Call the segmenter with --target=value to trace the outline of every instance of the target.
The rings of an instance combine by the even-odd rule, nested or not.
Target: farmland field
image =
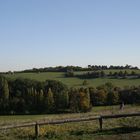
[[[104,120],[103,123],[103,129],[102,133],[99,129],[99,121],[94,121],[75,123],[70,123],[59,125],[50,125],[40,126],[39,140],[49,139],[52,140],[113,140],[111,139],[118,140],[140,140],[140,117],[131,117],[129,118],[114,119]],[[124,109],[122,110],[119,109],[119,106],[107,106],[93,107],[91,112],[85,113],[58,114],[54,114],[50,115],[49,114],[43,115],[18,115],[4,116],[0,116],[0,126],[15,124],[19,124],[27,122],[34,122],[42,120],[54,120],[85,117],[100,115],[109,114],[132,113],[136,112],[140,112],[140,106],[136,105],[125,105]],[[40,73],[24,73],[4,74],[9,79],[24,78],[31,79],[39,81],[52,80],[56,80],[60,81],[65,84],[69,87],[78,87],[83,86],[84,79],[77,78],[75,77],[71,78],[65,77],[65,73],[61,72],[44,72]],[[35,139],[35,131],[33,126],[28,128],[19,128],[8,130],[4,130],[0,131],[0,140],[14,140],[23,139],[27,140],[31,139],[31,140]],[[95,87],[105,83],[110,82],[117,86],[121,87],[128,86],[136,86],[140,85],[140,79],[121,79],[97,78],[95,79],[87,79],[88,85],[86,86],[91,86]],[[110,71],[115,72],[121,70],[104,70],[107,75]],[[80,71],[82,72],[74,72],[77,74],[81,74],[86,72]],[[136,70],[135,73],[140,73],[140,70]],[[132,72],[131,70],[127,70],[128,74]]]
[[[138,117],[132,117],[134,118],[129,117],[131,118],[111,119],[103,121],[103,130],[101,133],[99,130],[99,122],[97,121],[83,122],[77,123],[73,123],[58,125],[53,125],[41,126],[40,129],[40,133],[39,140],[49,139],[52,140],[91,140],[89,139],[96,140],[112,140],[110,139],[119,140],[139,140],[140,136],[140,118]],[[126,105],[124,109],[125,110],[119,110],[119,106],[111,106],[93,107],[93,109],[91,112],[85,113],[66,114],[50,115],[30,115],[8,116],[0,116],[0,126],[2,126],[12,124],[17,124],[25,122],[31,122],[41,120],[55,120],[69,118],[73,118],[86,117],[104,114],[112,114],[140,112],[140,106],[128,105]],[[0,140],[7,140],[26,139],[24,140],[34,139],[34,128],[32,127],[30,128],[22,128],[14,129],[6,131],[0,131]]]
[[[40,81],[44,81],[49,79],[53,80],[57,80],[62,82],[69,86],[69,87],[73,87],[73,86],[77,87],[82,86],[82,84],[84,80],[82,79],[81,79],[74,77],[66,78],[63,72],[44,72],[40,73],[20,73],[10,74],[6,74],[5,76],[11,79],[20,78],[25,78],[32,79]],[[135,85],[136,86],[140,85],[140,79],[117,79],[101,78],[97,78],[95,79],[87,79],[88,85],[88,86],[92,86],[95,87],[102,84],[109,82],[111,82],[115,85],[121,87],[127,86],[131,86]],[[112,72],[117,72],[121,70],[118,70],[105,70],[106,75],[107,74],[111,71]],[[140,70],[134,70],[136,73],[140,73]],[[75,72],[77,74],[84,73],[86,72]],[[132,70],[127,70],[127,71],[129,74]],[[124,70],[122,70],[122,71],[126,71]]]

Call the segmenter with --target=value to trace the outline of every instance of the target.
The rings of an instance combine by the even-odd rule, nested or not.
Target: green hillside
[[[65,73],[61,72],[43,72],[41,73],[21,73],[9,74],[5,74],[6,77],[12,79],[21,78],[25,78],[32,79],[40,81],[44,81],[49,79],[56,80],[60,81],[64,83],[70,87],[73,86],[82,86],[84,79],[80,79],[75,77],[69,78],[65,77]],[[88,85],[89,86],[97,86],[103,84],[107,82],[111,82],[115,85],[121,87],[127,86],[131,86],[135,85],[136,86],[140,85],[140,79],[117,79],[101,78],[98,78],[94,79],[87,79]],[[119,72],[120,70],[106,70],[104,71],[107,75],[110,71],[113,72]],[[77,74],[86,73],[87,71],[85,72],[81,71],[79,72],[75,72],[75,74]],[[135,71],[136,73],[140,73],[140,70],[132,70]],[[128,73],[130,73],[133,71],[131,70],[127,70]],[[124,70],[122,70],[122,71],[126,71]]]

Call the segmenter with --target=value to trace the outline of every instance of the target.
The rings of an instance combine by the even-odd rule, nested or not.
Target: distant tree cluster
[[[104,71],[92,71],[94,72],[89,72],[81,74],[78,74],[74,76],[82,79],[87,79],[98,78],[102,78],[106,76],[107,76]]]
[[[13,72],[10,71],[5,73],[9,74],[20,73],[21,73],[25,72],[24,73],[34,72],[32,73],[48,72],[61,72],[76,71],[89,71],[104,70],[116,69],[121,70],[127,69],[134,70],[138,70],[139,68],[135,66],[135,67],[130,65],[122,66],[116,66],[110,65],[112,66],[100,65],[88,65],[88,67],[72,66],[61,66],[53,67],[37,68],[29,69],[21,71],[17,71]]]
[[[58,67],[53,67],[39,68],[35,68],[28,70],[20,71],[23,72],[28,72],[26,73],[31,72],[36,72],[34,73],[43,72],[63,72],[72,71],[70,70],[75,71],[85,71],[89,69],[87,68],[85,68],[77,66],[56,66]]]
[[[87,89],[76,89],[77,93],[74,97],[73,95],[73,91],[72,93],[70,88],[69,90],[68,87],[62,83],[58,81],[50,80],[48,80],[44,82],[40,82],[32,80],[26,79],[22,79],[8,80],[4,77],[0,75],[0,113],[3,114],[30,114],[53,113],[69,111],[70,112],[76,112],[74,111],[81,112],[85,112],[89,110],[90,104],[90,98],[88,91],[85,90]],[[72,102],[75,100],[77,102]],[[75,105],[77,104],[78,106]],[[73,109],[76,108],[78,109]]]
[[[115,73],[112,72],[108,72],[110,73],[106,76],[113,78],[140,78],[140,74],[135,72],[136,71],[132,71],[128,73],[125,69],[125,71],[113,72]]]
[[[111,66],[101,65],[88,65],[88,68],[91,70],[105,70],[116,69],[120,70],[121,68],[121,70],[126,69],[136,70],[139,69],[139,68],[135,66],[134,68],[133,66],[126,64],[128,65],[122,66],[117,66],[109,65]]]
[[[4,77],[0,75],[0,114],[36,114],[47,113],[70,112],[85,112],[90,111],[93,106],[102,105],[111,105],[118,104],[122,101],[127,104],[139,104],[140,102],[140,86],[136,87],[135,86],[122,88],[117,87],[110,83],[107,83],[103,85],[99,86],[95,88],[94,87],[78,88],[69,88],[61,82],[52,80],[48,80],[44,82],[40,82],[32,80],[26,79],[22,79],[8,80]],[[87,84],[85,80],[83,83]]]
[[[75,75],[73,69],[68,69],[70,70],[67,70],[66,74],[65,72],[65,77],[75,77]]]
[[[124,78],[134,78],[132,79],[140,78],[140,74],[139,74],[134,71],[129,72],[129,74],[126,70],[124,71],[120,71],[116,72],[118,71],[114,72],[110,71],[109,74],[106,74],[103,70],[101,71],[94,71],[90,72],[92,71],[88,72],[79,74],[75,74],[74,71],[70,71],[66,72],[65,76],[68,77],[77,77],[82,79],[86,79],[101,78],[115,78],[117,79],[122,78],[126,79]]]

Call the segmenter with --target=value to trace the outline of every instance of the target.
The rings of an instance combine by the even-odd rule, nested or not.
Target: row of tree
[[[122,69],[120,70],[125,69],[132,69],[130,70],[135,69],[135,70],[140,68],[137,68],[139,67],[128,65],[128,64],[124,66],[117,66],[109,65],[111,66],[101,65],[88,65],[88,68],[91,70],[104,70],[115,69],[116,70],[117,69],[119,70]]]
[[[70,70],[66,72],[65,75],[67,77],[77,77],[82,79],[86,79],[99,78],[105,78],[103,77],[110,78],[140,78],[140,74],[135,72],[136,71],[132,71],[128,73],[127,71],[118,71],[114,72],[110,71],[107,75],[104,71],[96,71],[83,73],[79,74],[75,74],[74,71]]]
[[[0,114],[33,114],[50,113],[67,112],[65,111],[74,112],[86,112],[90,110],[93,106],[100,105],[109,105],[118,104],[122,101],[128,104],[133,104],[140,103],[140,86],[138,87],[129,87],[121,89],[109,83],[99,86],[95,88],[91,87],[85,88],[69,88],[65,85],[62,83],[58,81],[48,80],[44,82],[40,82],[32,80],[26,79],[22,79],[8,80],[4,77],[0,75]]]
[[[125,69],[138,70],[139,68],[135,66],[135,67],[130,65],[120,66],[116,66],[110,65],[112,66],[102,65],[88,65],[88,67],[72,66],[61,66],[53,67],[37,68],[29,69],[21,71],[17,71],[13,72],[10,71],[5,73],[11,74],[16,73],[24,73],[22,72],[27,73],[32,72],[36,73],[45,72],[63,72],[72,71],[70,70],[75,71],[88,71],[103,70],[118,69],[123,70]]]

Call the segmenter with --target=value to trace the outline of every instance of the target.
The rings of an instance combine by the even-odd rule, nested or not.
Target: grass
[[[69,123],[61,125],[54,125],[40,126],[40,133],[39,140],[49,139],[52,140],[99,140],[97,139],[104,140],[112,140],[110,139],[118,140],[122,140],[124,139],[129,140],[131,137],[131,140],[138,140],[140,137],[140,121],[139,117],[131,117],[127,119],[124,119],[126,118],[104,120],[103,123],[103,132],[99,131],[99,122],[97,121],[84,122],[74,123]],[[87,117],[92,115],[111,114],[115,114],[133,112],[140,112],[140,106],[138,106],[126,105],[123,111],[119,110],[119,106],[109,106],[93,107],[92,111],[87,113],[64,114],[60,114],[56,115],[55,114],[49,115],[27,115],[5,116],[0,116],[0,126],[6,125],[9,124],[16,124],[26,122],[30,122],[40,120],[52,120],[68,118],[72,118]],[[24,140],[34,139],[34,129],[35,128],[32,127],[28,128],[22,128],[14,129],[6,131],[1,131],[0,134],[0,140],[7,140],[26,139]]]
[[[25,78],[32,79],[40,81],[44,81],[49,79],[56,80],[60,81],[64,83],[70,87],[78,87],[82,86],[83,81],[84,81],[83,79],[75,78],[76,77],[72,78],[67,78],[63,75],[66,73],[60,72],[44,72],[42,73],[17,73],[12,75],[10,74],[6,74],[5,76],[11,79],[21,78]],[[140,84],[140,79],[116,79],[102,78],[98,78],[96,79],[87,79],[88,85],[88,86],[92,86],[94,87],[98,86],[107,82],[111,82],[115,85],[120,87],[129,86],[134,86],[132,85],[139,86]],[[114,72],[117,71],[121,71],[119,70],[105,70],[105,73],[109,73],[110,71]],[[137,73],[140,73],[140,70],[133,70]],[[85,72],[75,72],[76,74],[83,73]],[[129,74],[131,71],[131,70],[127,70]]]
[[[124,119],[124,118],[119,119],[115,119],[105,120],[103,123],[103,130],[101,133],[99,130],[99,122],[97,121],[84,122],[76,123],[71,123],[60,125],[51,125],[41,126],[40,129],[40,135],[38,139],[41,140],[47,139],[54,140],[113,140],[111,139],[118,140],[139,140],[140,138],[140,122],[139,117],[135,117],[135,118]],[[45,114],[47,115],[28,115],[4,116],[0,116],[0,126],[2,126],[27,122],[31,122],[41,120],[52,120],[69,118],[73,118],[86,117],[104,114],[114,114],[134,112],[140,112],[140,106],[136,106],[126,105],[123,111],[119,110],[119,106],[107,106],[93,107],[92,111],[87,113],[64,114],[60,114],[56,115],[55,114],[51,115]],[[46,72],[42,73],[17,73],[13,75],[7,74],[6,75],[7,77],[11,79],[22,78],[35,79],[33,80],[44,81],[48,79],[57,80],[58,80],[66,84],[70,87],[73,86],[77,87],[82,86],[83,81],[82,79],[74,78],[66,78],[64,77],[64,73],[60,72]],[[0,140],[14,140],[23,139],[27,140],[31,139],[31,140],[35,139],[34,134],[34,129],[35,128],[32,127],[28,128],[21,128],[13,129],[6,131],[0,131]],[[90,84],[87,85],[95,87],[99,85],[103,84],[107,82],[111,82],[115,85],[120,87],[129,86],[135,85],[136,86],[140,85],[140,79],[112,79],[102,78],[99,78],[95,79],[89,79],[86,81]],[[109,73],[109,71],[115,72],[120,70],[107,70],[104,72]],[[136,73],[140,73],[140,70],[137,70]],[[77,74],[84,73],[82,72],[77,72]],[[131,73],[130,69],[128,72]]]
[[[127,119],[117,119],[105,120],[103,125],[103,129],[104,129],[101,133],[99,130],[99,122],[97,121],[84,122],[76,123],[72,123],[60,125],[53,125],[41,126],[40,129],[40,135],[39,140],[49,139],[52,140],[113,140],[111,139],[118,140],[139,140],[140,138],[140,128],[136,126],[140,126],[140,121],[139,117]],[[0,126],[8,125],[12,124],[16,124],[41,120],[50,120],[70,118],[88,117],[89,116],[105,114],[114,114],[134,112],[140,112],[140,106],[136,106],[126,105],[123,111],[119,111],[119,106],[109,106],[93,107],[92,111],[87,113],[64,114],[52,115],[28,115],[6,116],[0,116]],[[82,79],[74,78],[66,78],[64,77],[64,73],[60,72],[46,72],[42,73],[17,73],[12,75],[10,74],[6,74],[7,77],[11,79],[22,78],[35,79],[33,80],[44,81],[48,79],[57,80],[58,80],[66,84],[70,87],[73,86],[77,87],[82,86],[83,81]],[[6,131],[0,131],[0,140],[11,140],[26,139],[24,140],[34,139],[34,129],[35,128],[32,127],[28,128],[23,128],[13,129]],[[90,84],[87,85],[95,87],[98,86],[107,82],[111,82],[115,85],[120,87],[129,86],[135,85],[136,86],[140,85],[140,79],[114,79],[102,78],[99,78],[95,79],[90,79],[86,81]],[[109,73],[109,71],[115,72],[120,70],[107,70],[104,72]],[[137,70],[136,73],[140,73],[140,70]],[[80,73],[84,73],[82,72],[76,72],[77,74]],[[129,74],[132,71],[128,70]]]

